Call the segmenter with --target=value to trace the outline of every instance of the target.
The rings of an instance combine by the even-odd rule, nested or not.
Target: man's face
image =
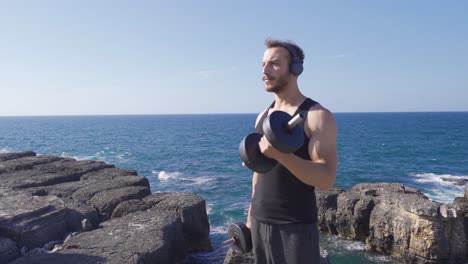
[[[265,87],[268,92],[272,92],[277,93],[283,90],[288,84],[291,74],[289,71],[289,54],[286,48],[280,47],[274,47],[272,48],[267,48],[264,54],[262,62],[263,68],[263,73],[262,80],[264,81]]]

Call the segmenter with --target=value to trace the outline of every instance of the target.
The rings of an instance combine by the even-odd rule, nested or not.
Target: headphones
[[[301,58],[299,56],[295,47],[292,45],[286,42],[281,42],[281,46],[287,49],[289,52],[291,56],[290,67],[290,72],[298,76],[303,72],[303,62]]]

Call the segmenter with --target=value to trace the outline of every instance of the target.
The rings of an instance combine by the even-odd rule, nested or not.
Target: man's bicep
[[[309,143],[309,153],[313,162],[321,163],[326,165],[330,169],[336,171],[337,163],[337,146],[336,139],[337,133],[336,124],[334,119],[330,112],[327,111],[318,115],[317,114],[318,121],[317,125],[314,129],[312,136]]]

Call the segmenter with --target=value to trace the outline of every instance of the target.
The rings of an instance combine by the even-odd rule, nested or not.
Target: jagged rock
[[[126,176],[137,176],[137,172],[135,170],[131,169],[111,168],[107,168],[96,172],[93,172],[87,173],[81,176],[80,180],[100,180],[98,181],[105,180],[112,180],[117,177]]]
[[[229,249],[224,260],[223,264],[254,264],[254,257],[253,252],[251,252],[244,254],[239,254],[235,252],[231,249]],[[327,251],[321,248],[320,249],[321,258],[319,264],[330,264],[328,253]]]
[[[7,177],[4,173],[16,171],[27,170],[31,170],[34,166],[49,163],[56,161],[62,160],[63,158],[52,156],[27,156],[16,159],[11,159],[4,161],[0,164],[0,173],[3,173],[2,178]],[[15,180],[14,176],[9,178]],[[28,178],[23,178],[26,179]]]
[[[156,263],[179,263],[189,251],[207,250],[211,248],[205,202],[201,197],[188,193],[170,193],[150,195],[149,181],[144,177],[137,176],[136,170],[120,169],[106,163],[93,161],[76,161],[75,159],[50,156],[38,156],[33,152],[0,154],[0,229],[4,238],[0,241],[0,251],[3,260],[8,256],[8,261],[19,256],[13,263]],[[14,247],[1,247],[8,244],[4,241],[14,242]],[[52,253],[43,254],[52,248]],[[17,254],[6,253],[11,251]]]
[[[346,190],[337,188],[334,188],[326,192],[316,191],[316,196],[318,211],[318,221],[319,229],[328,233],[336,235],[338,234],[336,224],[336,213],[338,206],[337,199],[339,194],[343,193]]]
[[[336,221],[336,229],[339,235],[346,239],[359,240],[364,240],[369,234],[369,222],[370,214],[374,206],[374,202],[371,197],[361,197],[359,194],[351,192],[345,192],[338,196],[337,200]]]
[[[92,205],[88,205],[84,203],[66,203],[67,211],[67,219],[68,231],[72,232],[79,231],[87,231],[91,229],[83,230],[82,220],[86,219],[88,220],[88,224],[87,228],[93,229],[98,226],[99,222],[99,216],[97,211]]]
[[[89,231],[93,229],[94,229],[92,223],[86,218],[82,220],[81,223],[82,228],[81,231]]]
[[[35,256],[44,254],[48,253],[45,249],[41,248],[35,248],[31,250],[26,253],[25,256]]]
[[[55,246],[62,243],[64,241],[60,240],[54,240],[56,241],[51,241],[45,244],[42,248],[43,249],[47,251],[51,251]]]
[[[460,214],[463,216],[464,220],[464,230],[466,241],[468,241],[468,198],[460,197],[458,197],[454,199],[453,205],[456,207],[460,210]],[[468,261],[468,250],[466,250],[465,260],[466,258]]]
[[[110,220],[101,224],[101,228],[88,232],[78,234],[65,242],[61,254],[79,254],[91,256],[102,257],[108,263],[177,263],[183,260],[187,254],[184,240],[182,222],[179,215],[174,212],[156,210],[152,209],[144,212],[137,212],[123,217]]]
[[[48,186],[30,188],[31,192],[35,194],[48,195],[54,195],[62,198],[67,203],[74,208],[86,204],[96,209],[103,220],[109,219],[114,209],[119,203],[128,199],[140,199],[150,194],[150,189],[148,180],[144,177],[138,176],[122,176],[110,177],[104,172],[99,172],[93,172],[94,176],[80,181],[69,182]],[[98,173],[103,176],[102,181],[97,177]]]
[[[9,153],[0,153],[0,162],[1,162],[13,159],[18,159],[24,157],[32,156],[36,156],[36,153],[31,151],[25,151],[27,152]],[[2,167],[1,165],[0,168]]]
[[[119,204],[114,210],[111,216],[111,218],[116,218],[124,216],[130,214],[134,212],[145,211],[152,207],[152,205],[151,204],[147,204],[145,201],[137,199],[132,199],[130,200],[124,201]]]
[[[0,264],[5,264],[18,257],[19,257],[20,253],[18,248],[16,244],[13,240],[4,237],[0,237]]]
[[[227,253],[225,258],[223,264],[255,264],[253,252],[252,251],[248,253],[244,254],[239,254],[233,251],[232,248],[230,248]]]
[[[144,198],[144,201],[159,210],[167,210],[176,211],[181,217],[183,224],[183,229],[186,240],[189,247],[189,251],[202,251],[211,250],[211,243],[209,237],[210,228],[206,211],[206,205],[204,200],[199,196],[193,193],[185,192],[179,192],[175,193],[158,193]]]
[[[78,181],[82,175],[91,172],[100,170],[106,168],[113,167],[113,165],[109,165],[102,162],[92,161],[77,161],[73,159],[66,159],[53,156],[36,156],[34,157],[26,157],[14,160],[9,160],[1,163],[4,167],[3,172],[0,167],[0,173],[1,185],[13,189],[22,189],[41,186],[48,186],[66,182]]]
[[[334,190],[327,192],[317,192],[317,199],[319,207],[319,226],[322,231],[333,233],[345,238],[361,240],[366,242],[366,249],[395,256],[408,263],[462,263],[466,262],[467,244],[463,215],[456,206],[444,205],[430,200],[418,190],[396,183],[365,183],[356,185],[348,191]]]
[[[209,224],[206,209],[205,201],[196,194],[184,192],[177,193],[156,193],[146,197],[142,200],[129,200],[120,204],[114,211],[113,217],[120,217],[129,213],[146,210],[150,208],[163,211],[175,211],[180,215],[183,225],[184,236],[189,247],[189,251],[205,251],[211,249],[211,243],[209,239]]]
[[[451,178],[441,177],[442,181],[445,181],[452,182],[456,185],[462,186],[467,184],[468,179],[462,178]]]
[[[133,187],[128,187],[116,189],[109,190],[98,193],[91,198],[89,202],[97,209],[100,215],[101,219],[106,220],[110,218],[114,209],[120,202],[131,199],[140,199],[151,194],[150,190],[146,187],[142,186],[137,186]]]
[[[468,198],[468,183],[465,188],[464,197],[464,198]]]
[[[13,240],[21,247],[25,246],[30,249],[43,246],[46,243],[53,240],[61,240],[67,231],[67,224],[66,220],[67,214],[67,209],[62,200],[53,196],[49,196],[41,197],[19,192],[13,192],[3,191],[0,189],[0,225],[0,229],[3,235]]]
[[[46,254],[34,255],[26,255],[8,264],[32,264],[30,263],[39,264],[62,264],[66,263],[81,264],[94,264],[107,263],[104,258],[100,257],[84,255],[80,254],[71,254],[51,253]]]

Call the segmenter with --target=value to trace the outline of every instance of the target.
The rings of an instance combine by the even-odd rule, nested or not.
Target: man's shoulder
[[[313,131],[323,128],[325,126],[335,126],[335,120],[333,114],[330,110],[319,103],[315,104],[309,108],[307,116],[307,126]]]
[[[261,119],[265,114],[266,111],[268,111],[268,108],[259,113],[256,119],[255,126],[256,128]]]

